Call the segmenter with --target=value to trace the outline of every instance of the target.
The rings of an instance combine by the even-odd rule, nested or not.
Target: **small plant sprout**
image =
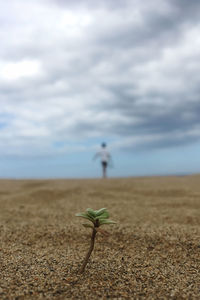
[[[117,223],[113,221],[108,219],[109,218],[109,214],[106,208],[102,208],[98,210],[94,210],[90,208],[88,208],[85,213],[80,213],[76,214],[76,216],[81,217],[90,221],[92,224],[87,223],[81,224],[85,227],[90,228],[92,229],[92,233],[91,238],[90,247],[87,253],[80,270],[80,273],[83,273],[87,264],[91,254],[94,248],[95,239],[97,232],[101,232],[103,234],[107,235],[107,232],[99,228],[101,225],[108,224],[113,224]]]

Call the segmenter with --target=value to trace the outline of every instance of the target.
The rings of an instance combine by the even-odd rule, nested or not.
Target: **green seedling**
[[[101,232],[103,234],[107,235],[107,232],[99,228],[101,226],[105,224],[113,224],[117,223],[109,219],[109,214],[106,208],[102,208],[98,210],[94,210],[90,208],[88,208],[85,213],[79,213],[75,215],[77,216],[86,219],[92,223],[93,224],[86,223],[82,224],[84,227],[93,229],[92,230],[92,234],[91,237],[90,247],[82,264],[80,271],[80,273],[83,273],[88,262],[91,254],[94,248],[95,239],[97,232]]]

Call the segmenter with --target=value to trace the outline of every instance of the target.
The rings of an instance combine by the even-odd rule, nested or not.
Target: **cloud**
[[[1,155],[9,154],[28,155],[55,155],[65,151],[73,151],[74,147],[82,152],[85,148],[85,141],[95,138],[109,137],[113,142],[113,146],[131,151],[135,150],[154,149],[192,143],[199,140],[200,136],[198,115],[200,111],[199,98],[199,86],[200,56],[199,52],[200,40],[200,1],[159,0],[153,1],[102,1],[98,3],[93,1],[63,1],[59,0],[31,1],[20,0],[11,2],[3,2],[0,14],[0,37],[4,42],[0,50],[0,136],[2,143],[0,150]],[[56,147],[60,142],[64,147]]]
[[[4,80],[14,80],[31,76],[36,76],[39,72],[39,65],[37,61],[36,61],[22,60],[24,61],[14,62],[8,62],[4,64],[1,67],[0,77]]]

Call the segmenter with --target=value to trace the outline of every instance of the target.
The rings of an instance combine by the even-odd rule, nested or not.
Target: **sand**
[[[0,265],[1,269],[0,282],[0,299],[153,299],[200,299],[200,175],[180,177],[159,177],[80,180],[0,180]],[[83,220],[74,216],[78,212],[82,212],[89,207],[96,209],[106,207],[110,213],[110,218],[117,221],[116,225],[103,226],[109,233],[108,237],[98,233],[94,250],[83,275],[78,273],[84,257],[89,247],[91,229],[87,229],[82,226]]]

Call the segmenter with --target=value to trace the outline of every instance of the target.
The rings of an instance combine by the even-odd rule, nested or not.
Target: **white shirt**
[[[108,162],[110,158],[110,156],[109,152],[105,149],[102,149],[95,155],[100,156],[102,162]]]

